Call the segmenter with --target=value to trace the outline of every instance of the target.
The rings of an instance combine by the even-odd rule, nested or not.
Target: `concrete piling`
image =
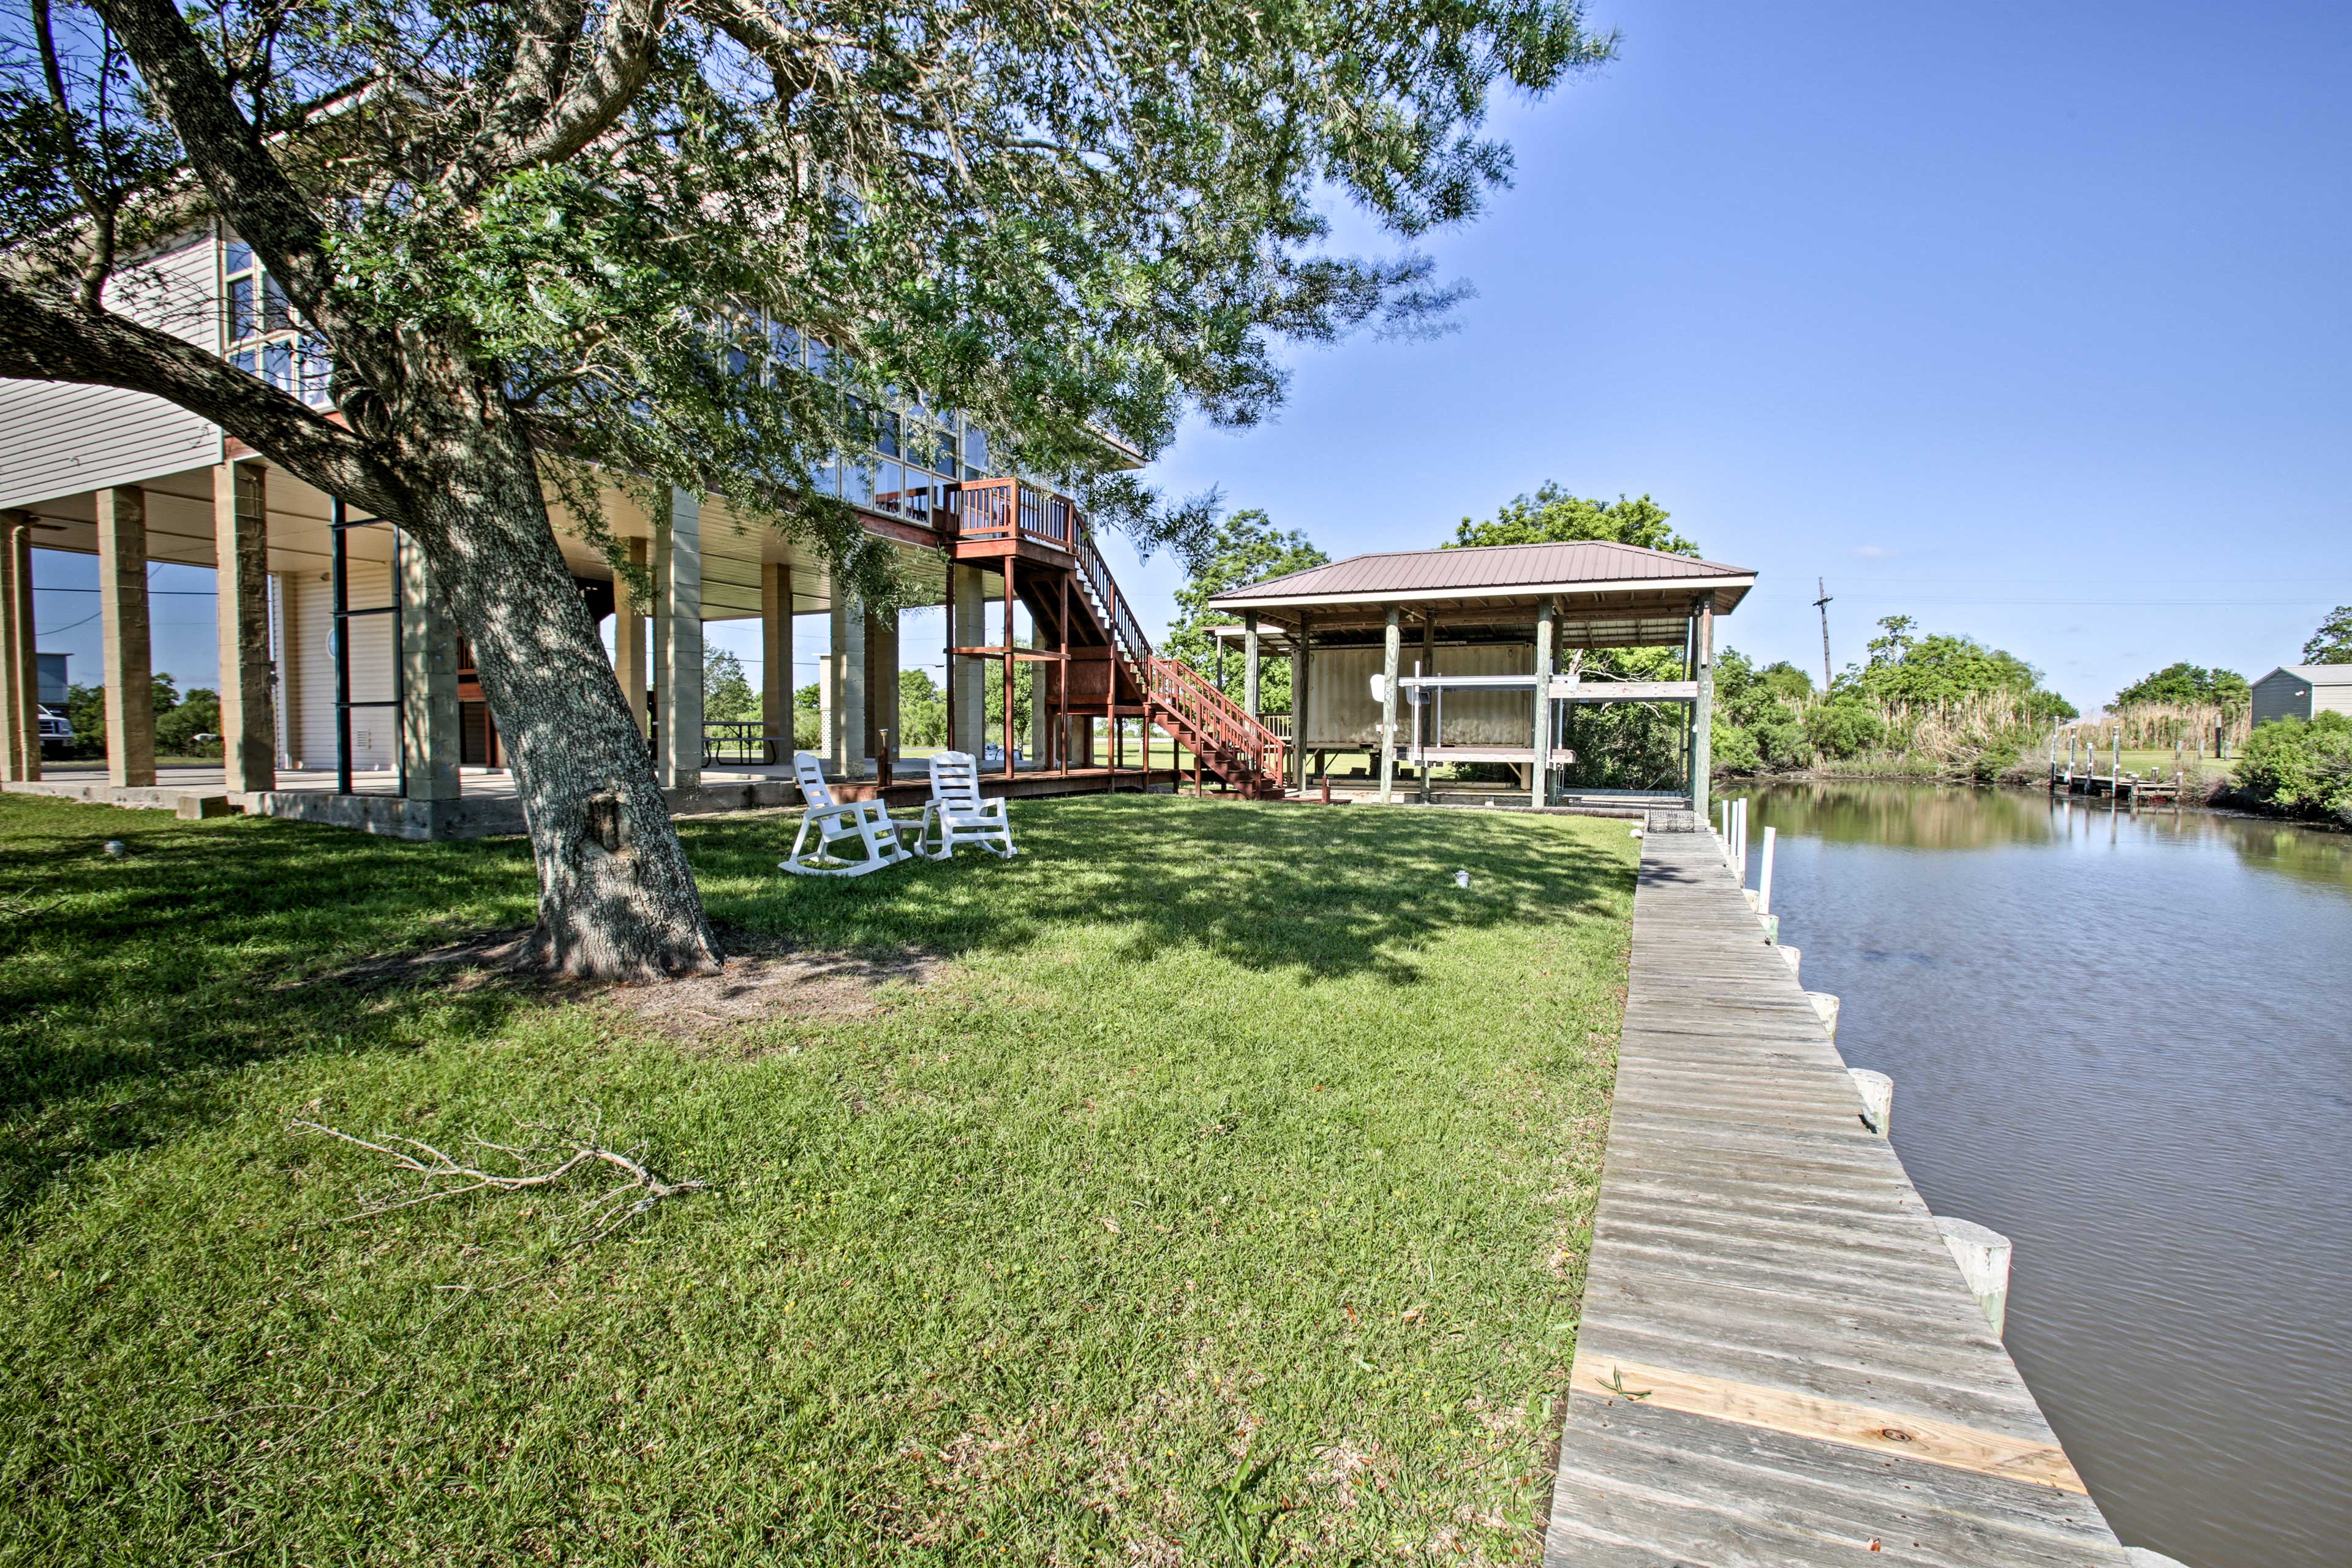
[[[1937,1215],[1937,1226],[1963,1277],[1996,1335],[2002,1334],[2013,1247],[2010,1239],[1986,1226],[1967,1220]]]
[[[1873,1132],[1883,1138],[1890,1135],[1894,1085],[1890,1075],[1868,1069],[1848,1068],[1849,1074],[1863,1102],[1864,1121]]]
[[[1826,1032],[1832,1039],[1835,1039],[1842,1005],[1840,997],[1833,994],[1807,991],[1806,995],[1822,1022]]]

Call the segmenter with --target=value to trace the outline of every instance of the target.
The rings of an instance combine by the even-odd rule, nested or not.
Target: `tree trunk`
[[[648,753],[551,530],[530,444],[493,386],[477,384],[461,370],[400,424],[392,461],[413,500],[409,525],[471,644],[485,697],[507,752],[531,839],[540,887],[538,920],[529,960],[557,973],[638,980],[718,969],[724,956],[708,921]]]

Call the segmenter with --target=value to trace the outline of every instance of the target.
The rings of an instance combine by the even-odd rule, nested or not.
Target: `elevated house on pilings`
[[[1516,770],[1528,804],[1538,807],[1607,804],[1706,812],[1716,617],[1734,610],[1755,583],[1755,573],[1736,566],[1615,542],[1591,541],[1365,554],[1227,591],[1209,599],[1209,607],[1238,616],[1244,710],[1257,714],[1263,659],[1285,656],[1292,662],[1292,785],[1304,792],[1328,752],[1367,751],[1377,759],[1380,799],[1395,799],[1400,767],[1411,772],[1426,800],[1433,769],[1455,763],[1505,763]],[[1612,701],[1673,705],[1683,711],[1681,776],[1667,788],[1617,796],[1564,787],[1573,708]],[[1578,651],[1654,647],[1682,650],[1680,679],[1638,683],[1585,673]]]
[[[0,779],[34,784],[42,773],[32,674],[34,549],[100,556],[108,715],[105,797],[157,804],[147,573],[151,562],[214,568],[217,573],[224,768],[218,779],[186,781],[246,808],[422,837],[520,829],[495,725],[425,562],[386,523],[354,514],[200,418],[156,397],[110,389],[0,380]],[[1053,793],[1169,782],[1172,758],[1153,768],[1154,731],[1181,746],[1193,777],[1252,795],[1279,789],[1281,743],[1182,665],[1159,658],[1072,500],[994,467],[985,430],[913,395],[885,413],[877,447],[832,465],[817,482],[849,503],[945,609],[950,746],[979,754],[1001,747],[992,791]],[[853,796],[883,788],[878,764],[898,747],[898,626],[837,593],[822,562],[803,545],[711,499],[675,490],[656,521],[625,485],[606,484],[604,523],[652,577],[653,601],[641,605],[580,525],[550,499],[559,542],[585,602],[609,632],[615,673],[654,749],[662,783],[680,807],[788,802],[795,620],[823,615],[831,626],[821,682],[825,771]],[[327,406],[329,367],[246,247],[212,226],[189,232],[126,268],[118,308],[196,342],[316,406]],[[762,624],[761,721],[708,724],[702,712],[704,625],[751,618]],[[1024,757],[1010,724],[988,722],[985,682],[999,681],[1010,717],[1017,663],[1036,664]],[[825,347],[780,321],[765,323],[773,359],[822,371]],[[1133,467],[1141,456],[1106,434],[1106,464]]]

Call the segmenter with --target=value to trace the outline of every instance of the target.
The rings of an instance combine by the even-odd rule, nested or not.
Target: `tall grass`
[[[2252,734],[2251,711],[2240,707],[2199,702],[2195,704],[2146,704],[2091,716],[2058,731],[2057,745],[2063,752],[2072,730],[2074,739],[2096,750],[2112,748],[2119,742],[2124,749],[2181,748],[2190,758],[2200,758],[2211,752],[2216,728],[2220,726],[2231,752],[2241,751]]]

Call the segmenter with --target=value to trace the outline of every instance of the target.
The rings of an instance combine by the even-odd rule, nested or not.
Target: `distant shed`
[[[2336,712],[2352,716],[2352,664],[2311,664],[2278,668],[2252,684],[2251,721],[2255,726],[2290,717],[2307,721],[2319,712]]]

